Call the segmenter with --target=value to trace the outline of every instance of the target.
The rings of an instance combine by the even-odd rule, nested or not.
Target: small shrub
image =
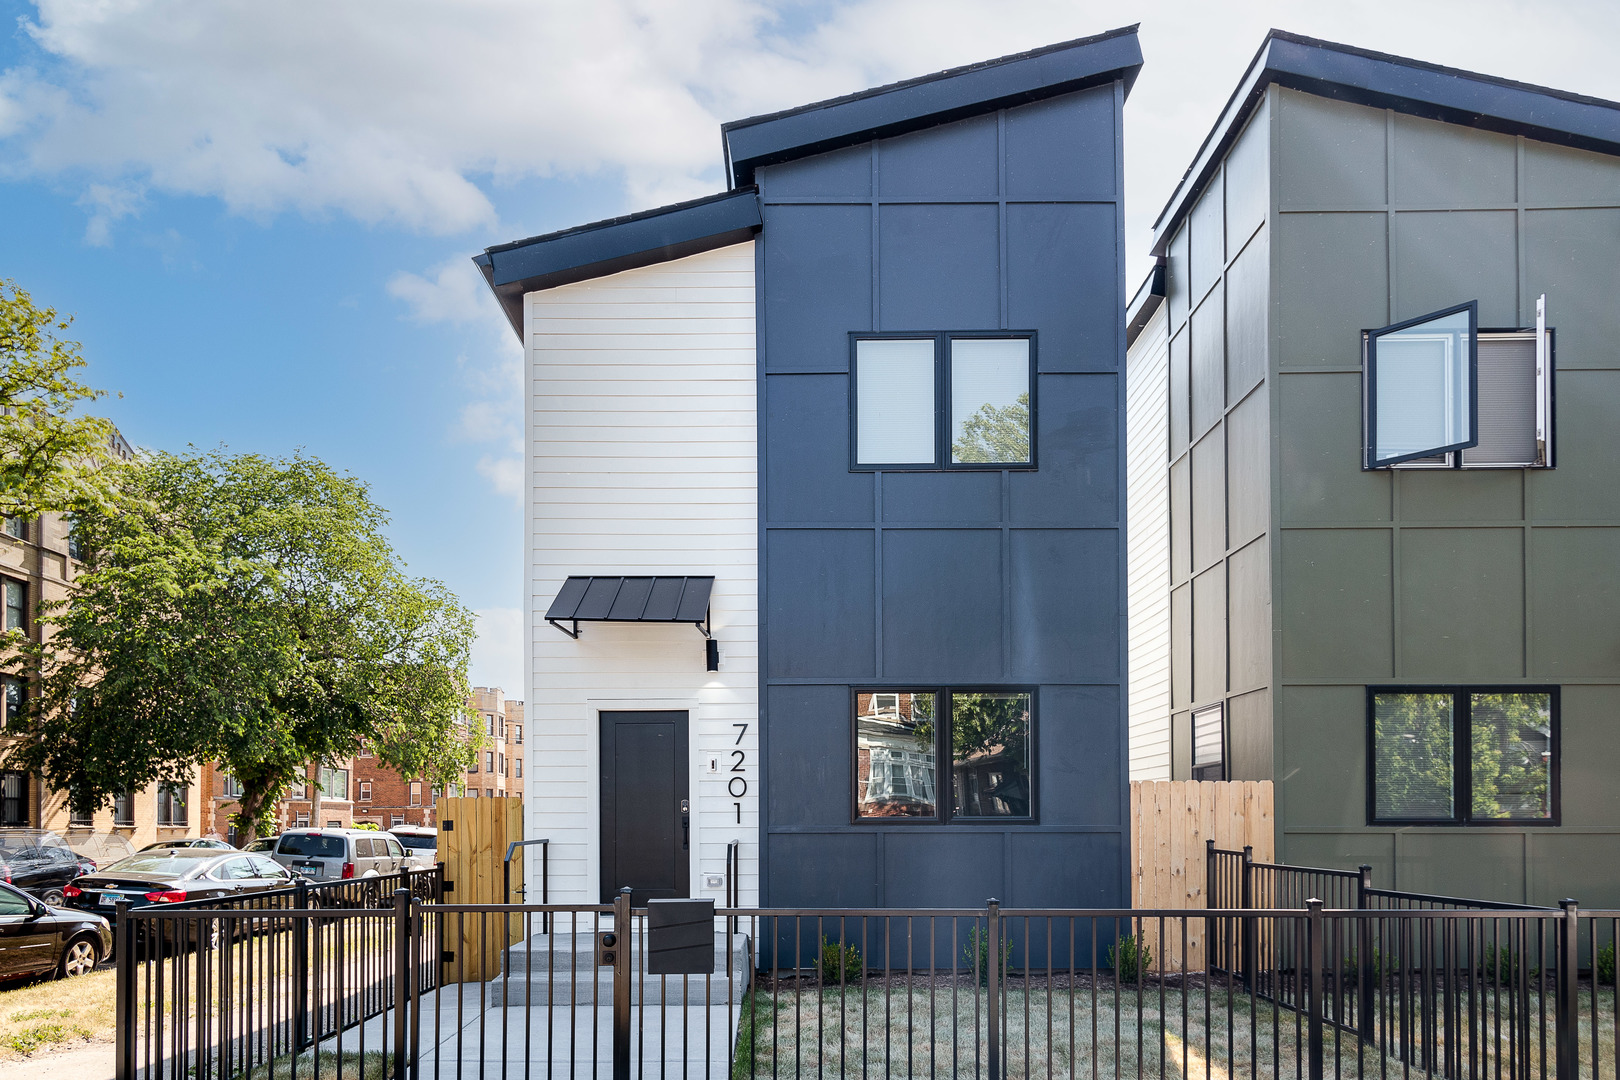
[[[1371,972],[1373,979],[1377,982],[1382,982],[1392,969],[1386,966],[1386,962],[1381,950],[1375,948],[1372,952],[1371,965]],[[1353,949],[1345,959],[1342,972],[1342,978],[1350,982],[1359,979],[1360,964],[1357,954]]]
[[[976,971],[980,987],[988,985],[989,957],[988,931],[975,925],[969,928],[967,941],[964,947],[964,962],[971,970]],[[1003,938],[1000,959],[1002,970],[1006,967],[1012,955],[1013,947],[1011,940]]]
[[[91,1039],[91,1032],[77,1024],[46,1023],[39,1024],[5,1036],[0,1043],[16,1053],[25,1056],[42,1047],[69,1041],[76,1038]],[[48,1014],[51,1010],[38,1010]]]
[[[1503,945],[1493,952],[1487,946],[1480,973],[1483,978],[1502,984],[1512,983],[1517,977],[1522,963],[1521,957],[1508,946]],[[1535,979],[1539,974],[1539,968],[1531,967],[1525,971],[1526,978]]]
[[[859,982],[864,974],[864,961],[859,948],[852,944],[842,944],[823,938],[820,955],[820,974],[822,983],[826,985],[840,985]]]
[[[1136,935],[1123,935],[1107,951],[1108,962],[1115,972],[1120,983],[1138,983],[1153,961],[1151,949],[1145,941],[1140,941]]]
[[[1610,986],[1615,985],[1616,979],[1616,946],[1612,942],[1598,951],[1595,962],[1595,972],[1596,980],[1599,985]]]
[[[65,1009],[40,1008],[31,1010],[18,1011],[10,1014],[9,1019],[14,1022],[70,1017],[73,1010]]]

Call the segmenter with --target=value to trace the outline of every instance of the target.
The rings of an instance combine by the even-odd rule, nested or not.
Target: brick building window
[[[239,800],[243,793],[241,782],[231,774],[225,773],[222,780],[222,792],[224,796]]]
[[[27,784],[27,774],[19,771],[2,771],[0,775],[0,826],[21,827],[28,825],[26,804]]]
[[[523,766],[521,757],[514,757],[513,761],[515,771],[514,778],[522,778],[523,774]]]
[[[409,802],[409,806],[418,808],[421,804],[421,790],[422,786],[420,782],[412,782],[410,785]]]
[[[0,692],[3,692],[3,699],[0,699],[0,729],[8,726],[20,718],[25,696],[25,687],[22,681],[13,677],[4,677],[0,682]]]
[[[469,765],[466,771],[470,774],[476,774],[479,770],[477,759],[475,757]]]
[[[521,724],[515,726],[515,744],[523,744],[523,728]]]
[[[6,535],[16,539],[27,541],[27,520],[20,516],[5,516],[3,520],[3,530]]]
[[[486,751],[485,767],[485,771],[491,773],[495,771],[495,751]]]
[[[430,788],[430,805],[436,806],[438,800],[441,796],[442,790],[439,785],[432,785]]]
[[[466,797],[471,798],[479,798],[479,789],[472,788],[467,791]]]
[[[73,826],[91,826],[93,823],[94,807],[90,800],[70,791],[69,798],[69,818],[68,825]]]
[[[497,756],[498,763],[496,772],[500,775],[507,776],[506,759],[504,753],[499,753]]]
[[[3,615],[0,615],[0,630],[22,630],[26,629],[27,588],[25,583],[5,578],[3,585]]]
[[[157,798],[157,824],[161,826],[184,826],[188,824],[187,806],[188,793],[186,788],[178,785],[164,784],[159,787]]]
[[[126,791],[115,796],[113,804],[113,819],[115,825],[126,826],[131,826],[135,825],[134,800],[134,794]]]
[[[495,733],[495,718],[494,714],[486,714],[486,734],[493,736]]]
[[[358,797],[360,801],[369,802],[372,798],[372,781],[359,781],[358,785],[359,793]]]

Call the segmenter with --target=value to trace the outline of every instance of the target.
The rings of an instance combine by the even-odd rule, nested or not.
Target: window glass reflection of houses
[[[861,817],[936,817],[935,784],[935,694],[898,691],[857,694],[857,810]]]

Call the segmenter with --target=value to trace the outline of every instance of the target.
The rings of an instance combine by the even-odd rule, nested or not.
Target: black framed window
[[[1460,450],[1478,444],[1477,300],[1377,329],[1363,332],[1364,383],[1365,468],[1374,469]]]
[[[857,821],[904,819],[921,821],[1033,819],[1032,755],[1035,691],[1029,688],[885,688],[854,691],[853,817]]]
[[[26,541],[28,536],[27,519],[21,516],[12,516],[8,515],[0,519],[0,530],[7,536],[20,540]]]
[[[27,603],[27,587],[25,583],[11,579],[0,579],[0,585],[3,585],[3,610],[0,614],[0,630],[10,631],[14,630],[21,631],[26,629]]]
[[[134,796],[132,792],[124,792],[115,796],[113,802],[113,824],[121,826],[131,826],[135,825]]]
[[[855,470],[1032,469],[1036,466],[1035,439],[1036,342],[1033,332],[949,332],[933,334],[851,334],[851,464]]]
[[[1192,715],[1192,779],[1218,781],[1225,779],[1224,750],[1225,742],[1224,708],[1220,703],[1195,711]]]
[[[1368,814],[1371,824],[1557,824],[1559,797],[1559,693],[1557,687],[1373,687],[1368,690],[1369,781]]]
[[[68,825],[84,827],[93,825],[95,807],[91,800],[70,789],[68,799],[69,816]]]
[[[0,771],[0,826],[11,827],[24,827],[28,825],[26,798],[27,792],[27,774],[20,771]]]

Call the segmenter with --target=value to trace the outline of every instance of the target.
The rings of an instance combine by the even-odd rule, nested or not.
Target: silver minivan
[[[388,834],[375,831],[337,828],[295,829],[281,834],[272,856],[275,861],[314,881],[368,878],[398,872],[405,867],[407,857],[398,840]]]

